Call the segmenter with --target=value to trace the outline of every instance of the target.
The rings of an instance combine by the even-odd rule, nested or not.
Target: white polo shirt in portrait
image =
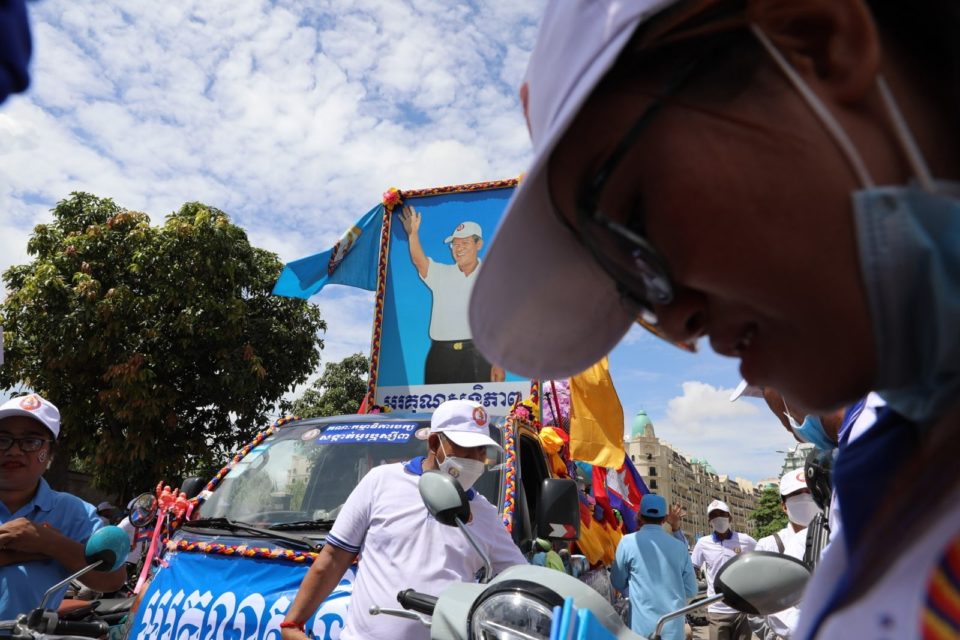
[[[418,483],[422,470],[422,457],[406,463],[396,463],[375,467],[360,482],[348,498],[327,537],[327,542],[339,548],[360,554],[357,574],[341,639],[430,639],[430,630],[418,622],[387,615],[371,616],[368,609],[373,605],[397,609],[397,593],[407,588],[437,596],[452,582],[475,582],[477,573],[484,566],[481,557],[458,528],[442,525],[429,514],[419,493]],[[504,526],[496,509],[480,493],[470,491],[472,518],[467,526],[490,557],[495,573],[526,561]]]
[[[714,582],[717,574],[722,566],[728,561],[739,554],[754,550],[757,543],[755,539],[743,533],[733,532],[729,539],[721,540],[714,534],[702,537],[697,542],[692,553],[691,559],[694,567],[705,571],[707,579],[708,597],[715,595]],[[736,610],[721,602],[710,604],[707,611],[714,613],[729,614],[740,613]]]
[[[428,258],[427,276],[421,279],[431,289],[433,296],[429,334],[431,340],[443,341],[472,340],[468,317],[468,309],[471,292],[481,265],[479,263],[469,275],[465,275],[456,264],[443,264]]]

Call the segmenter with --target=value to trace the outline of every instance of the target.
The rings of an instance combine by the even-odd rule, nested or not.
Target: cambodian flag
[[[307,299],[329,284],[338,284],[374,291],[377,284],[377,268],[379,259],[380,239],[384,214],[384,207],[381,203],[369,211],[339,239],[332,248],[326,251],[288,263],[284,268],[273,290],[274,295]]]
[[[639,527],[637,518],[642,497],[649,492],[642,478],[628,457],[624,456],[624,464],[618,469],[604,469],[605,473],[596,473],[600,470],[594,466],[594,493],[601,499],[605,498],[610,507],[619,511],[623,519],[625,529],[629,532],[635,532]]]

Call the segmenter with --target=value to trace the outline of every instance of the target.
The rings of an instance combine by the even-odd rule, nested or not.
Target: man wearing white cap
[[[802,561],[806,550],[806,538],[807,528],[819,510],[806,483],[804,469],[795,469],[785,474],[781,479],[779,486],[782,508],[788,517],[788,524],[780,530],[758,541],[755,550],[773,552],[787,555]],[[794,606],[769,616],[750,618],[751,627],[756,635],[762,640],[771,640],[779,638],[790,638],[795,629],[799,616],[799,609]]]
[[[714,581],[717,574],[724,564],[737,555],[754,550],[757,543],[751,536],[732,530],[730,526],[731,515],[729,507],[724,502],[717,499],[708,504],[708,520],[714,532],[699,539],[694,548],[691,559],[694,567],[706,573],[708,596],[715,595]],[[710,640],[750,640],[751,632],[746,615],[721,602],[717,602],[708,606],[708,617],[710,624]]]
[[[419,236],[421,214],[408,205],[403,208],[401,221],[407,234],[411,260],[420,277],[433,294],[429,334],[432,343],[425,362],[424,384],[494,381],[504,381],[504,370],[497,366],[492,366],[474,346],[468,320],[469,299],[481,264],[479,253],[483,246],[482,229],[476,222],[462,221],[444,241],[450,248],[454,264],[438,263],[425,254]]]
[[[49,465],[60,430],[60,413],[53,404],[36,394],[9,399],[0,408],[0,619],[11,619],[36,607],[47,589],[86,565],[83,544],[102,524],[93,506],[69,494],[53,491],[42,477]],[[91,589],[104,592],[118,590],[125,578],[124,569],[108,573],[90,572],[80,580]],[[64,595],[62,590],[47,605],[55,609]]]
[[[411,588],[420,592],[438,594],[453,581],[473,582],[483,566],[482,558],[458,529],[440,524],[430,516],[419,494],[418,481],[423,472],[437,470],[457,478],[470,499],[471,519],[468,525],[492,561],[494,573],[526,561],[500,520],[497,509],[471,487],[484,471],[488,447],[500,447],[489,434],[489,416],[480,404],[465,400],[451,400],[440,405],[432,416],[427,455],[404,463],[387,464],[373,468],[360,482],[345,502],[326,540],[326,544],[303,581],[294,602],[281,625],[283,640],[307,640],[302,626],[334,588],[357,555],[361,557],[345,624],[340,636],[344,640],[363,638],[429,639],[431,631],[416,621],[369,615],[370,606],[395,606],[398,591]]]

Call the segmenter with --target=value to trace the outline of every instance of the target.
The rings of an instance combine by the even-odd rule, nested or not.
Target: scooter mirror
[[[458,481],[448,474],[435,471],[427,471],[421,475],[418,485],[420,494],[430,514],[440,523],[450,526],[456,526],[456,520],[466,523],[470,517],[470,508],[464,491]]]
[[[800,561],[792,557],[766,551],[753,551],[736,556],[724,565],[717,574],[714,583],[716,593],[723,593],[723,601],[741,612],[760,615],[768,615],[795,605],[799,602],[804,588],[810,576],[808,568]]]
[[[125,531],[113,525],[101,528],[92,535],[87,542],[84,549],[86,563],[89,565],[102,560],[102,564],[96,567],[96,571],[114,571],[123,565],[130,548],[130,539]]]
[[[137,528],[143,528],[147,526],[152,522],[156,515],[158,507],[156,497],[150,493],[144,493],[137,497],[133,502],[130,508],[129,519],[131,524]]]

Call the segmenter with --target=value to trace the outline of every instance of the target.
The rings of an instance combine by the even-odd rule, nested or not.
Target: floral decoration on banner
[[[394,187],[392,187],[383,193],[382,200],[382,204],[389,213],[396,207],[402,203],[403,199],[403,195],[400,190]]]
[[[516,444],[515,428],[512,420],[508,419],[504,428],[504,441],[503,445],[506,465],[504,496],[504,507],[502,517],[503,524],[508,531],[512,533],[512,526],[516,507],[517,491],[517,467]]]

